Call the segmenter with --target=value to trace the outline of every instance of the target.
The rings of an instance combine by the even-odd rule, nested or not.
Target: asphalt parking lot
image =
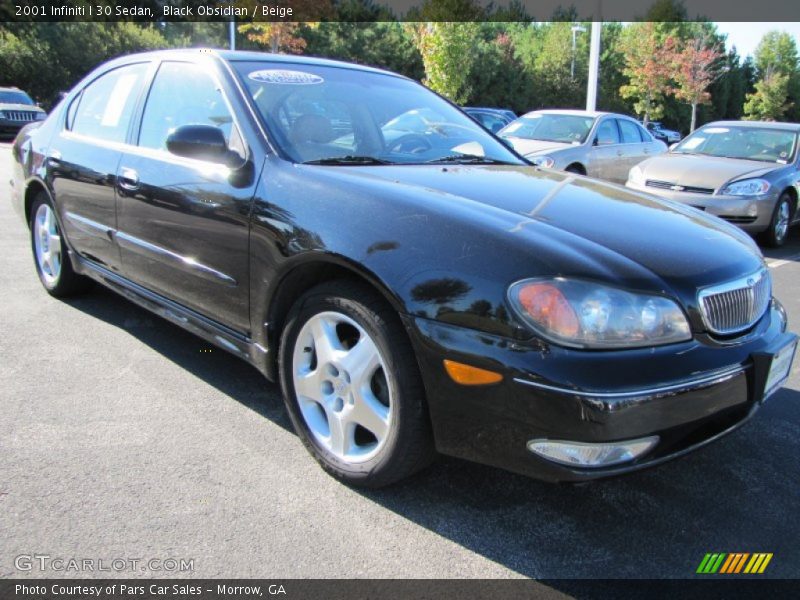
[[[56,558],[193,559],[193,572],[110,572],[102,576],[489,578],[604,578],[691,577],[706,552],[774,552],[766,577],[800,578],[800,521],[797,517],[800,471],[800,363],[796,364],[787,387],[772,398],[748,425],[706,449],[653,470],[579,487],[549,485],[487,467],[447,458],[408,482],[385,490],[364,492],[342,486],[319,469],[291,430],[278,389],[249,366],[102,288],[66,303],[47,296],[35,275],[26,228],[11,208],[9,198],[10,146],[0,144],[0,403],[0,577],[89,576],[93,573],[17,570],[16,556],[39,554]],[[793,330],[800,331],[800,230],[795,229],[787,248],[768,253],[777,297],[786,305]]]

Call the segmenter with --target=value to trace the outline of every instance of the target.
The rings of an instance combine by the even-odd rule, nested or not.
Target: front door
[[[164,61],[157,71],[143,109],[137,147],[123,155],[118,170],[118,236],[124,275],[146,287],[241,333],[249,333],[249,266],[248,249],[250,209],[257,177],[250,163],[243,169],[205,161],[178,157],[165,148],[168,135],[182,125],[212,125],[222,129],[230,148],[245,158],[247,151],[229,105],[213,73],[193,63]]]

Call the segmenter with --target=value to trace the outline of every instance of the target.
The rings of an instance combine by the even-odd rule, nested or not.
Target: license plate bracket
[[[754,375],[753,388],[756,401],[763,403],[784,385],[790,374],[798,343],[798,338],[793,334],[787,334],[767,350],[753,354]]]

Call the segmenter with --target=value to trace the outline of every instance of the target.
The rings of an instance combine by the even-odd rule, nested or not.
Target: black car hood
[[[763,259],[751,238],[731,225],[691,208],[593,179],[523,166],[467,166],[463,165],[431,166],[404,165],[367,167],[304,167],[347,187],[355,185],[374,197],[385,197],[387,190],[393,190],[406,202],[413,198],[415,211],[428,209],[446,213],[454,219],[470,220],[478,227],[483,226],[488,233],[529,246],[532,256],[537,257],[537,251],[569,253],[573,265],[576,257],[588,264],[600,265],[596,272],[613,272],[616,265],[625,264],[650,273],[663,289],[664,284],[685,298],[695,298],[697,288],[734,279],[763,266]]]

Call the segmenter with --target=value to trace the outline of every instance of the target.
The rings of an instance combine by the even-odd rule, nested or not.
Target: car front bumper
[[[417,317],[405,317],[422,369],[437,448],[441,453],[488,464],[543,480],[577,482],[622,474],[663,463],[707,444],[744,424],[762,404],[766,377],[774,352],[796,342],[796,335],[786,332],[785,312],[776,301],[742,343],[724,345],[699,336],[690,342],[663,347],[617,351],[582,351],[506,339]],[[606,467],[581,467],[559,463],[528,450],[530,440],[566,441],[590,444],[633,440],[658,435],[658,441],[647,453],[624,463]],[[445,358],[501,373],[504,379],[493,385],[463,386],[450,379],[441,364]]]
[[[37,121],[20,121],[2,118],[0,118],[0,136],[7,137],[16,136],[23,127]]]
[[[651,187],[646,186],[643,182],[632,182],[628,180],[626,187],[697,208],[736,225],[745,231],[755,234],[766,230],[770,225],[774,209],[778,198],[778,194],[770,193],[761,196],[749,197],[691,193]]]

